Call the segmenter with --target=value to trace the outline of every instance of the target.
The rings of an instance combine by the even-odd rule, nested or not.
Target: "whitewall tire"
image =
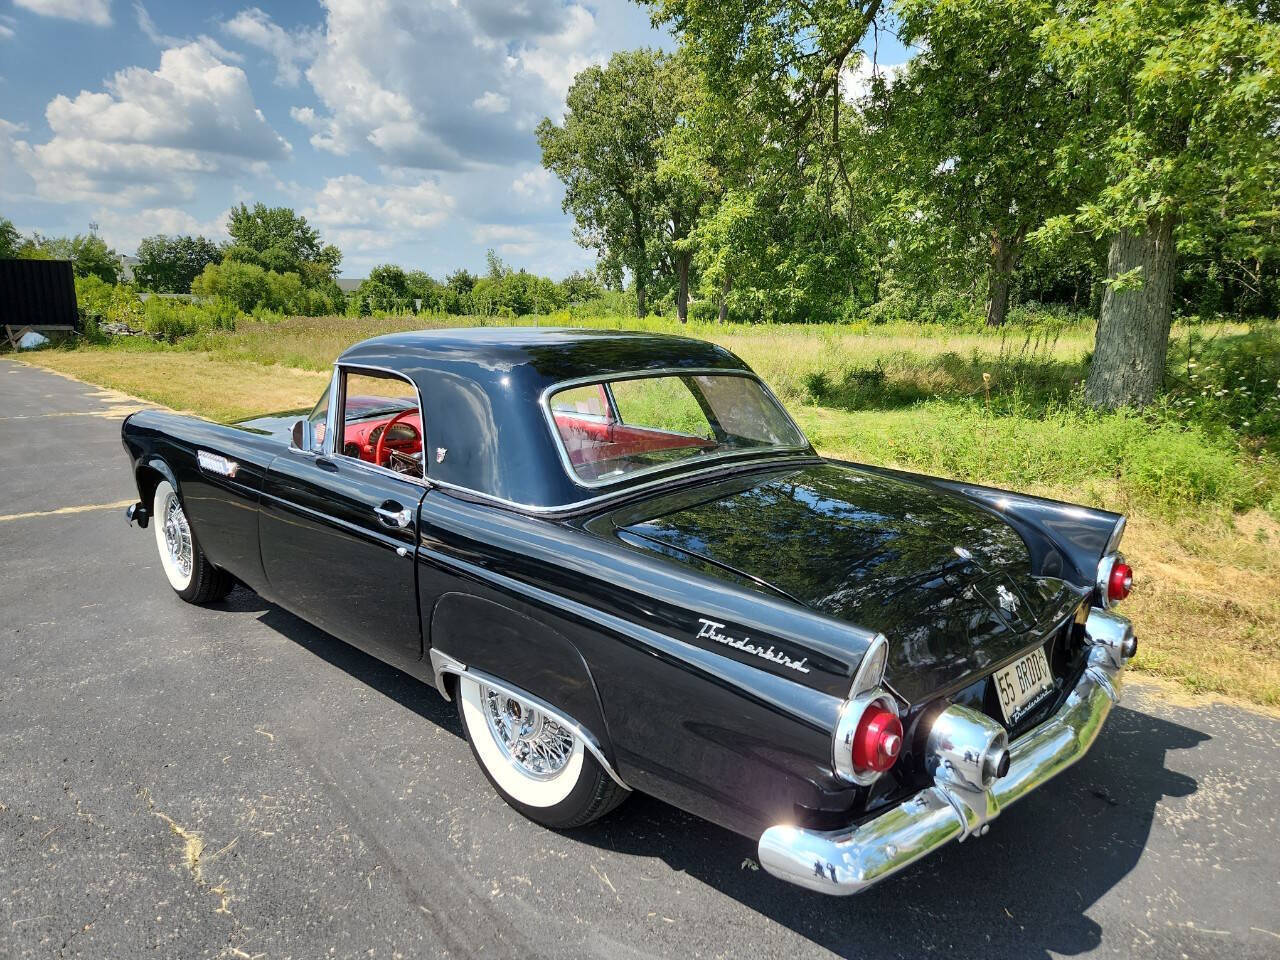
[[[460,718],[474,755],[486,776],[504,800],[527,817],[546,826],[560,829],[583,825],[604,815],[624,800],[627,792],[612,780],[576,734],[560,725],[530,702],[490,686],[464,673],[457,678],[456,697]]]
[[[225,597],[233,585],[232,579],[224,572],[212,565],[205,556],[194,533],[178,493],[168,481],[162,479],[157,485],[152,499],[151,522],[154,526],[157,547],[162,568],[173,590],[184,600],[194,603],[205,603]]]

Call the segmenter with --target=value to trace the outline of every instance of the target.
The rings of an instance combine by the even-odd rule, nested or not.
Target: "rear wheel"
[[[225,597],[233,586],[233,578],[209,562],[199,545],[177,493],[169,482],[163,480],[157,485],[153,498],[151,516],[162,566],[172,588],[183,600],[198,604],[208,603]]]
[[[473,752],[487,778],[507,803],[531,820],[551,828],[564,829],[588,824],[616,808],[626,797],[627,791],[612,780],[577,735],[565,728],[533,704],[463,674],[458,677],[456,697],[460,718]]]

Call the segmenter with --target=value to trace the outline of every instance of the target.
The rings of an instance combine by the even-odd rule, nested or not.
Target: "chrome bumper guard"
[[[1083,675],[1056,714],[1011,744],[1008,773],[984,790],[964,789],[935,777],[934,784],[874,819],[855,827],[822,832],[789,825],[773,825],[761,835],[758,849],[760,864],[772,875],[822,893],[842,896],[862,892],[949,842],[987,833],[990,823],[1004,809],[1078,761],[1091,748],[1114,704],[1119,701],[1120,669],[1137,648],[1128,619],[1094,609],[1085,628],[1090,657]]]

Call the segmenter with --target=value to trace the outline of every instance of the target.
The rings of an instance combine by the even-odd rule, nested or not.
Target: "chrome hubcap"
[[[515,768],[530,778],[545,780],[556,776],[568,763],[573,753],[574,736],[531,704],[482,684],[481,691],[485,715],[494,740]]]
[[[166,547],[170,558],[181,575],[185,578],[191,574],[193,558],[191,531],[186,517],[176,496],[171,494],[166,499],[163,520],[163,528]]]

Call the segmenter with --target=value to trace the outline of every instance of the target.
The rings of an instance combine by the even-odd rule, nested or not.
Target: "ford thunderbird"
[[[412,675],[455,702],[474,757],[497,793],[527,818],[557,830],[588,824],[639,790],[757,841],[760,864],[773,875],[823,893],[856,894],[947,843],[983,836],[1004,809],[1083,757],[1118,697],[1120,671],[1137,648],[1133,629],[1113,608],[1130,592],[1132,572],[1118,551],[1125,518],[1099,509],[819,456],[767,386],[731,351],[695,339],[603,331],[485,328],[407,333],[369,339],[342,353],[314,410],[224,424],[152,410],[127,418],[122,436],[140,496],[128,518],[153,529],[164,576],[183,601],[215,603],[237,583]]]

